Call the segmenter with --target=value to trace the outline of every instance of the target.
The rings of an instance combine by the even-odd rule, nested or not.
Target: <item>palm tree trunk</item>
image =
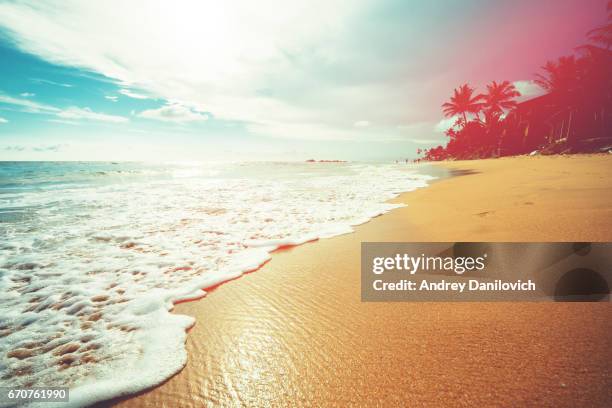
[[[462,112],[464,121],[463,123],[463,127],[465,127],[467,123],[467,119],[466,112]]]

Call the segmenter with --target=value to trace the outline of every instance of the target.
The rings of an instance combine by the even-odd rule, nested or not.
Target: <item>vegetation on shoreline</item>
[[[514,99],[521,95],[510,81],[490,82],[484,94],[479,94],[468,84],[464,84],[455,90],[449,101],[442,105],[444,116],[457,119],[445,133],[449,139],[446,145],[417,151],[422,160],[432,161],[452,159],[474,159],[536,153],[545,154],[576,153],[612,150],[612,0],[607,5],[609,23],[587,33],[589,44],[578,47],[576,55],[560,57],[557,61],[549,61],[542,68],[542,73],[537,74],[533,82],[545,91],[544,95],[519,103]]]

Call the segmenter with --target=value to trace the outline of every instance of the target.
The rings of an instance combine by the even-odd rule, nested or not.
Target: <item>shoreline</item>
[[[435,165],[464,175],[432,181],[428,187],[401,194],[390,202],[408,204],[353,228],[355,232],[275,251],[271,261],[230,284],[211,288],[204,301],[178,302],[172,312],[196,317],[197,323],[187,334],[188,362],[184,369],[156,388],[131,397],[121,398],[119,406],[159,406],[162,402],[185,406],[242,402],[247,405],[271,403],[281,394],[281,401],[332,404],[398,404],[411,401],[427,405],[458,397],[471,404],[492,402],[483,394],[481,378],[469,378],[475,361],[485,365],[485,372],[497,379],[488,391],[506,392],[507,404],[528,403],[535,392],[532,381],[554,393],[539,403],[566,405],[606,398],[605,385],[609,378],[604,340],[610,329],[610,308],[604,304],[559,304],[541,305],[511,304],[523,321],[505,313],[509,305],[389,303],[375,305],[359,302],[358,244],[362,241],[466,241],[475,240],[534,241],[612,241],[610,220],[612,199],[605,169],[612,161],[607,155],[567,157],[524,157],[466,162],[446,162]],[[497,359],[532,373],[516,383],[511,378],[512,369],[491,370],[490,361],[477,356],[480,349],[466,349],[456,338],[483,346]],[[541,363],[527,358],[536,355],[547,357],[558,365],[557,377],[578,362],[588,367],[583,376],[551,381]],[[570,191],[568,199],[577,201],[568,183],[583,197],[588,191],[590,206],[551,210],[559,192]],[[511,179],[502,192],[519,210],[494,197],[483,202],[500,175]],[[554,160],[575,160],[568,168],[580,174],[583,168],[597,176],[577,188],[575,177],[569,177],[563,169],[567,163]],[[549,356],[552,350],[584,350],[586,357],[601,356],[600,362]],[[571,228],[540,228],[560,216]],[[385,389],[375,392],[368,388],[378,377],[381,373]],[[540,177],[559,187],[542,193]],[[576,396],[569,384],[580,385],[591,392]],[[437,353],[442,350],[456,356],[445,363]],[[554,339],[540,329],[547,326],[561,335]],[[513,329],[509,340],[499,337],[499,330]],[[497,225],[510,217],[516,224],[500,229]],[[458,192],[463,192],[463,202],[449,200]],[[444,387],[433,379],[438,377],[451,381]],[[461,213],[472,222],[460,226]],[[573,338],[583,324],[582,340]],[[592,217],[599,220],[598,228],[593,228]],[[551,322],[550,315],[557,315],[561,320]],[[406,336],[403,327],[411,328],[411,335]],[[545,166],[553,168],[547,173],[541,170]],[[394,390],[402,391],[400,396],[390,393]],[[541,192],[536,203],[533,193]],[[424,368],[413,369],[414,362]],[[522,192],[512,190],[524,185]],[[408,383],[402,373],[414,381]],[[591,400],[577,400],[590,395]]]

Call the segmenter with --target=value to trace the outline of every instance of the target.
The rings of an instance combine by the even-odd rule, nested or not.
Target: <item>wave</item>
[[[0,232],[4,237],[0,246],[0,386],[70,386],[70,406],[81,406],[142,390],[160,383],[184,367],[187,358],[184,346],[186,331],[194,322],[193,318],[169,313],[176,302],[204,297],[206,289],[255,269],[270,259],[270,253],[278,248],[351,232],[352,227],[400,206],[386,202],[401,192],[426,186],[431,177],[401,166],[357,164],[307,164],[252,163],[229,166],[174,168],[170,166],[150,177],[104,183],[88,182],[78,188],[38,189],[0,195],[0,211],[17,207],[28,216],[1,218]],[[82,163],[66,172],[100,171]],[[142,172],[160,170],[141,168]]]

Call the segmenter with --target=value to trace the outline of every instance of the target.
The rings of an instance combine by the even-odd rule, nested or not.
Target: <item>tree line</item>
[[[593,152],[612,150],[612,0],[607,3],[608,24],[587,32],[589,43],[577,48],[574,55],[560,57],[555,61],[548,61],[532,81],[544,91],[543,95],[518,104],[516,98],[522,95],[510,81],[494,81],[487,85],[485,93],[479,93],[467,83],[456,88],[449,101],[441,105],[444,115],[455,119],[454,123],[445,133],[448,138],[446,145],[417,151],[422,160],[473,159],[522,154],[547,154]]]

